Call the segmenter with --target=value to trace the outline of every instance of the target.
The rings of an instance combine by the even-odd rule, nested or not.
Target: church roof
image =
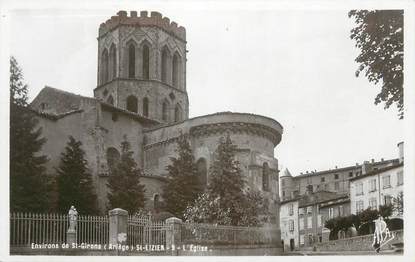
[[[33,110],[41,114],[46,115],[66,115],[70,112],[76,111],[81,109],[81,101],[83,98],[88,99],[92,99],[85,97],[67,92],[62,90],[47,86],[45,86],[39,93],[31,103],[30,106]]]
[[[105,109],[125,115],[143,123],[154,125],[160,124],[158,121],[145,117],[137,113],[131,112],[126,110],[104,102],[96,98],[83,96],[72,93],[62,90],[47,86],[45,86],[34,99],[30,105],[31,109],[37,114],[44,117],[52,120],[56,120],[72,114],[82,112],[83,110],[82,101],[88,101],[98,103]]]

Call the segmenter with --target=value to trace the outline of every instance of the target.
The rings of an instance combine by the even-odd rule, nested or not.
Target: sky
[[[191,8],[178,8],[173,5],[157,6],[135,4],[134,6],[126,6],[123,10],[156,10],[186,28],[187,38],[187,88],[190,104],[190,117],[226,111],[254,113],[276,119],[284,128],[281,143],[275,148],[275,157],[279,160],[280,170],[288,168],[293,175],[312,170],[324,170],[361,163],[366,160],[398,158],[397,144],[404,138],[403,121],[398,119],[396,107],[384,111],[383,105],[374,106],[374,98],[381,88],[370,83],[362,76],[356,79],[355,74],[358,65],[354,60],[359,53],[349,35],[354,23],[347,15],[348,10],[287,10],[237,7],[229,8],[214,8],[210,6]],[[32,100],[45,85],[92,97],[97,78],[97,37],[99,24],[118,12],[118,7],[113,9],[87,10],[19,10],[12,13],[9,39],[10,53],[15,56],[22,69],[30,90],[29,96]]]

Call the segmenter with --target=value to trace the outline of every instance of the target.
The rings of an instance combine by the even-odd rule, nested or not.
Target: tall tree
[[[110,191],[108,192],[109,208],[121,208],[127,210],[130,214],[134,214],[142,208],[144,207],[145,200],[144,191],[145,193],[144,185],[140,185],[140,177],[142,173],[134,159],[130,144],[125,138],[121,145],[122,150],[120,159],[110,171],[110,176],[107,185]]]
[[[46,174],[45,164],[48,158],[40,153],[42,146],[47,140],[41,137],[41,128],[37,127],[38,122],[31,111],[27,108],[28,102],[28,87],[23,80],[23,73],[16,60],[12,57],[10,60],[10,210],[24,212],[43,212],[49,210],[50,177]]]
[[[239,166],[239,162],[235,158],[235,152],[237,148],[232,142],[229,133],[226,137],[222,137],[215,152],[215,157],[210,169],[208,191],[213,197],[219,197],[219,203],[221,208],[225,210],[231,210],[229,215],[233,225],[239,225],[244,214],[244,206],[245,208],[247,199],[243,191],[245,182],[242,176],[242,172]]]
[[[178,217],[183,218],[183,214],[186,208],[189,204],[193,203],[202,191],[201,186],[199,182],[197,169],[189,141],[183,134],[178,140],[177,145],[177,149],[178,157],[170,157],[171,164],[167,166],[168,174],[166,183],[163,189],[163,197],[166,210],[170,212]]]
[[[23,71],[22,70],[19,66],[15,58],[12,56],[10,59],[10,105],[27,106],[28,104],[28,87],[26,83],[24,83]]]
[[[75,140],[71,135],[63,153],[61,153],[61,158],[59,166],[57,170],[58,175],[57,179],[58,199],[58,211],[66,213],[72,205],[75,206],[80,214],[89,214],[93,215],[98,213],[97,200],[93,184],[92,177],[88,169],[88,164],[85,158],[85,153],[82,147],[82,142]]]
[[[392,104],[396,104],[399,111],[399,115],[402,120],[404,112],[403,93],[403,33],[403,10],[376,10],[372,11],[366,10],[353,10],[349,12],[349,17],[354,18],[357,27],[352,29],[350,37],[356,41],[356,47],[360,49],[360,53],[354,61],[360,64],[355,76],[359,76],[361,72],[364,72],[369,81],[375,84],[381,82],[381,90],[375,99],[375,105],[385,101],[385,109],[389,108]]]

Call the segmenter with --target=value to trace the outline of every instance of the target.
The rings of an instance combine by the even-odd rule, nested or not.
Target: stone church
[[[53,173],[70,135],[82,142],[93,178],[101,211],[106,211],[107,197],[107,182],[109,175],[109,167],[120,157],[120,143],[126,138],[131,144],[135,159],[145,175],[140,179],[146,189],[146,208],[151,209],[161,201],[162,186],[166,176],[166,168],[175,152],[177,138],[182,134],[188,134],[200,175],[205,184],[209,181],[208,170],[212,162],[219,139],[227,133],[238,147],[237,158],[240,163],[248,188],[261,191],[265,197],[272,215],[270,223],[276,224],[279,219],[279,204],[278,161],[274,155],[274,148],[279,144],[284,129],[276,120],[263,116],[246,113],[223,112],[189,118],[189,105],[186,82],[186,29],[157,12],[132,12],[120,11],[99,26],[98,43],[98,66],[97,85],[94,90],[94,97],[85,97],[50,87],[44,87],[31,104],[31,108],[35,111],[47,142],[43,147],[43,153],[49,158],[48,167],[49,172]]]

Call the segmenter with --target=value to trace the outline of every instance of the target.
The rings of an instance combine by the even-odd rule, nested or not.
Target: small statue
[[[72,205],[68,213],[69,217],[69,227],[68,231],[73,231],[73,233],[76,229],[76,225],[77,221],[78,213],[75,207],[73,206]]]

